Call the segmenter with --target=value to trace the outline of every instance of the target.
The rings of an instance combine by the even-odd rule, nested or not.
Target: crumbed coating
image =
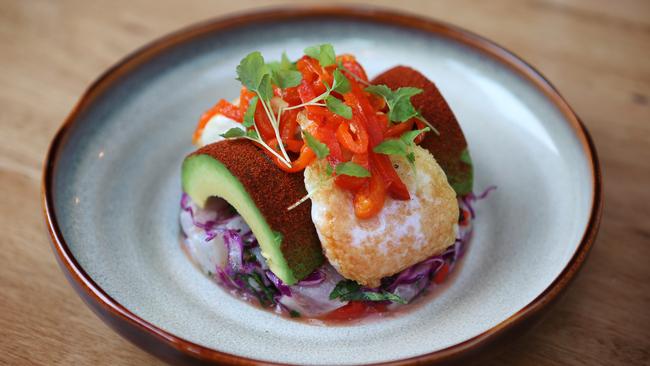
[[[402,157],[391,157],[399,175],[407,186],[412,198],[406,201],[395,200],[388,197],[382,210],[377,216],[370,219],[358,219],[354,213],[351,193],[338,187],[325,177],[323,164],[314,164],[305,170],[305,184],[309,192],[314,192],[312,198],[312,217],[327,258],[340,274],[365,286],[376,287],[380,285],[381,278],[392,275],[435,254],[442,252],[455,241],[459,211],[455,192],[448,183],[445,174],[429,151],[417,146],[414,149],[416,160],[416,172]]]
[[[415,108],[419,110],[424,118],[438,130],[441,134],[427,133],[420,145],[431,152],[436,160],[446,173],[451,185],[465,188],[462,194],[470,193],[466,190],[471,191],[471,186],[463,185],[466,181],[471,180],[472,174],[472,166],[461,160],[462,152],[467,149],[467,143],[463,133],[452,111],[435,84],[418,71],[406,66],[397,66],[384,72],[373,79],[371,84],[384,84],[393,89],[407,86],[421,88],[423,92],[415,96],[411,100]]]
[[[272,229],[282,234],[281,250],[296,278],[300,279],[306,276],[321,265],[324,259],[322,253],[318,237],[310,216],[311,202],[307,201],[288,212],[287,208],[299,200],[307,194],[304,184],[302,174],[290,174],[283,171],[279,168],[258,148],[249,141],[245,140],[225,140],[199,148],[193,155],[206,154],[220,161],[242,184]]]

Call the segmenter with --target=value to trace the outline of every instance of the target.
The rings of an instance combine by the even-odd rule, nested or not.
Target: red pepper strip
[[[243,114],[240,112],[239,107],[232,104],[224,99],[221,99],[220,101],[207,111],[203,113],[195,130],[193,136],[193,142],[196,143],[199,139],[205,127],[211,118],[217,114],[221,114],[229,118],[242,123],[242,118]]]
[[[262,149],[274,162],[280,169],[284,171],[289,173],[293,173],[301,171],[313,161],[315,160],[316,156],[314,152],[304,143],[300,150],[300,154],[298,158],[291,163],[291,169],[285,164],[276,156],[270,152],[266,149]],[[277,152],[279,153],[279,149],[277,147],[277,140],[274,138],[268,141],[267,144]]]
[[[293,106],[302,103],[298,91],[298,87],[290,87],[292,88],[287,88],[282,91],[283,92],[282,96],[283,100],[289,104],[289,106]]]
[[[449,272],[449,265],[445,262],[439,270],[438,268],[438,270],[434,276],[433,280],[436,284],[440,284],[443,283],[448,276]]]
[[[250,101],[255,95],[255,93],[249,91],[246,87],[242,87],[241,90],[239,100],[239,109],[242,116],[242,118],[249,106],[250,102]]]
[[[392,198],[400,200],[410,200],[410,195],[406,186],[398,175],[393,166],[392,163],[387,155],[371,153],[370,157],[372,166],[376,166],[377,170],[387,183],[389,193]]]
[[[349,320],[361,317],[369,308],[367,303],[359,301],[352,301],[347,304],[325,315],[325,320]]]
[[[343,161],[343,157],[341,149],[336,139],[335,132],[327,128],[318,128],[315,132],[315,137],[321,142],[328,146],[330,153],[327,158],[331,165],[334,166]]]
[[[317,79],[313,81],[314,90],[318,95],[326,91],[325,87],[324,82],[331,87],[333,82],[333,78],[331,74],[327,73],[327,71],[321,67],[320,62],[310,57],[306,57],[305,61],[308,70],[319,76]]]
[[[298,110],[294,109],[293,110],[289,110],[282,113],[280,124],[280,135],[283,140],[293,139],[297,138],[298,128],[297,118]]]
[[[413,124],[413,119],[400,123],[388,128],[384,133],[384,137],[387,138],[393,137],[396,138],[400,137],[404,132],[412,130]]]
[[[297,153],[300,152],[304,145],[304,144],[303,140],[291,139],[283,140],[284,146],[286,150]]]
[[[377,121],[375,112],[357,85],[353,84],[353,93],[349,93],[345,95],[346,101],[349,105],[354,106],[353,111],[356,111],[356,115],[360,116],[359,120],[364,122],[369,136],[369,147],[371,148],[380,143],[383,139],[383,135],[381,127]],[[407,188],[395,171],[389,158],[385,155],[371,153],[371,166],[375,166],[387,183],[388,191],[393,198],[401,200],[407,200],[411,198]],[[356,94],[360,94],[358,98]]]
[[[386,103],[384,98],[371,93],[368,97],[369,101],[373,108],[377,111],[383,111],[386,107]]]
[[[349,54],[344,54],[336,57],[337,61],[341,61],[341,62],[345,68],[361,79],[367,82],[368,80],[366,73],[362,66],[357,62],[355,57]],[[346,75],[348,78],[355,79],[349,75]]]
[[[347,105],[352,107],[353,113],[353,120],[358,120],[360,128],[365,129],[369,140],[369,147],[371,148],[380,143],[383,139],[383,134],[381,128],[375,118],[375,112],[369,104],[367,100],[363,95],[363,91],[356,84],[352,83],[352,92],[344,95],[344,98]]]
[[[416,144],[420,144],[424,138],[425,137],[425,133],[421,133],[414,139],[414,143]],[[414,119],[415,121],[415,123],[418,129],[422,129],[426,127],[426,124],[420,120],[418,119]]]
[[[461,226],[465,226],[469,224],[471,217],[471,213],[468,211],[470,210],[462,209],[461,208],[460,214],[461,218],[460,216],[459,225]]]
[[[339,142],[343,147],[349,150],[354,153],[361,154],[367,152],[368,144],[368,137],[363,128],[358,129],[357,139],[355,140],[350,131],[348,123],[341,123],[336,131],[336,135]]]
[[[385,133],[391,126],[391,125],[386,114],[382,113],[377,113],[376,115],[376,119],[380,126],[383,134],[385,135]]]
[[[345,175],[337,175],[334,179],[335,184],[340,187],[344,189],[348,190],[352,192],[356,192],[366,184],[369,178],[364,178],[356,177]]]
[[[361,219],[367,219],[375,216],[381,211],[384,205],[386,196],[386,186],[384,180],[376,169],[372,169],[372,174],[368,183],[361,187],[356,193],[353,200],[355,215]]]
[[[335,182],[339,187],[355,192],[359,190],[365,184],[369,181],[369,178],[354,177],[345,175],[339,175],[335,177]],[[367,152],[362,154],[356,154],[352,156],[351,161],[365,168],[370,171],[371,169]]]
[[[275,138],[275,133],[270,121],[265,111],[261,101],[258,101],[255,112],[255,123],[263,140],[267,141],[267,140]]]

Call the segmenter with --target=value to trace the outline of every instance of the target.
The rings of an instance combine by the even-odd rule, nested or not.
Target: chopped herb
[[[336,165],[335,169],[335,173],[339,175],[346,175],[356,177],[370,177],[371,175],[367,169],[362,166],[357,164],[350,161],[351,162],[343,162]]]
[[[224,133],[219,136],[221,136],[225,138],[237,138],[246,136],[246,131],[240,128],[231,128],[227,131]]]
[[[337,98],[329,94],[325,100],[326,104],[328,110],[347,119],[352,119],[352,108],[347,105]]]
[[[298,318],[302,316],[301,315],[298,311],[291,309],[289,312],[290,317],[294,318]]]
[[[322,45],[308,47],[304,49],[304,53],[309,56],[313,58],[318,60],[322,67],[326,67],[335,64],[336,58],[334,50],[332,44],[320,44]]]
[[[343,280],[337,283],[337,284],[328,297],[332,300],[339,298],[342,301],[389,301],[402,304],[408,303],[404,299],[397,295],[384,290],[378,292],[363,290],[359,284],[351,280]]]
[[[333,300],[337,298],[342,298],[348,296],[353,293],[360,291],[360,285],[356,282],[352,280],[340,280],[330,294],[329,297],[330,300]]]
[[[303,133],[307,146],[315,153],[318,159],[322,159],[328,156],[330,152],[328,147],[313,136],[308,131],[304,130]]]

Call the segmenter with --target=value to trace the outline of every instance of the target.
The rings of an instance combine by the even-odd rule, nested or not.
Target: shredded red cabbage
[[[256,299],[260,304],[294,316],[298,314],[295,308],[310,316],[320,315],[319,311],[331,311],[347,303],[329,299],[329,293],[338,280],[343,280],[329,264],[315,271],[295,285],[289,286],[282,282],[267,266],[255,237],[240,217],[222,200],[212,200],[202,209],[195,205],[184,192],[180,203],[181,209],[181,219],[186,245],[219,245],[224,246],[227,254],[221,263],[213,263],[214,271],[207,271],[222,286],[248,300]],[[366,292],[390,292],[409,302],[433,284],[433,279],[446,263],[450,272],[465,252],[473,232],[470,219],[465,225],[459,225],[458,237],[455,242],[441,254],[435,255],[406,269],[395,275],[383,279],[380,288],[362,288]],[[472,219],[476,218],[474,203],[487,197],[496,187],[491,186],[477,195],[471,193],[458,199],[460,209],[469,211]],[[187,221],[201,233],[201,240],[196,240],[196,233],[188,226]]]

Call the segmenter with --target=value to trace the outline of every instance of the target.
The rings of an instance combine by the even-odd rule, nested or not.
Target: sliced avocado
[[[302,174],[291,174],[283,172],[263,153],[249,141],[222,141],[203,147],[186,158],[182,166],[182,188],[199,206],[203,206],[211,196],[221,197],[235,208],[247,223],[256,237],[270,270],[285,283],[291,285],[308,275],[321,265],[324,259],[319,239],[311,218],[311,205],[308,201],[289,211],[286,209],[306,194]]]
[[[396,66],[375,77],[370,83],[378,85],[383,84],[394,90],[401,87],[417,87],[424,91],[420,94],[416,95],[411,98],[414,107],[420,111],[421,115],[439,131],[440,135],[430,132],[426,134],[420,145],[429,150],[446,174],[449,183],[460,197],[473,191],[473,167],[466,140],[461,128],[449,106],[434,83],[419,72],[411,68],[403,66]]]

